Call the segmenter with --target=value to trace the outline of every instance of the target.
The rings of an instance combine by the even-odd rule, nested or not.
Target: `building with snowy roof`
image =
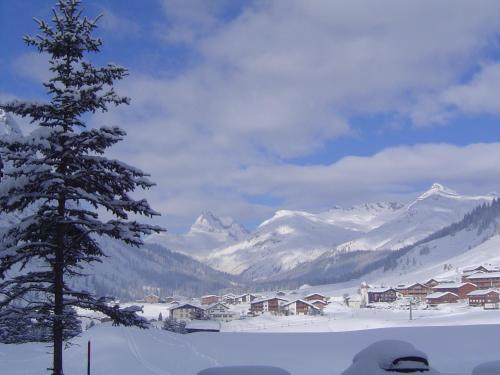
[[[306,295],[303,299],[303,300],[308,301],[321,300],[326,302],[328,301],[328,297],[320,293],[313,293]]]
[[[458,295],[460,299],[466,299],[468,294],[473,291],[477,289],[476,285],[470,282],[463,283],[454,283],[440,284],[432,288],[434,292],[451,292]]]
[[[492,289],[480,289],[473,291],[468,294],[469,304],[471,306],[485,306],[485,304],[489,304],[493,303],[498,304],[500,301],[500,292],[496,290]]]
[[[282,313],[283,307],[288,301],[288,300],[282,298],[276,297],[268,298],[258,300],[254,300],[251,304],[250,311],[253,315],[261,314],[267,312],[278,315]]]
[[[239,315],[234,311],[233,311],[226,305],[220,302],[218,302],[209,306],[205,309],[205,313],[210,319],[218,321],[230,321],[236,319]]]
[[[451,292],[435,292],[426,296],[426,298],[427,304],[432,305],[436,305],[450,303],[454,303],[458,302],[459,298],[460,297],[456,294]]]
[[[472,274],[464,278],[466,282],[470,282],[476,285],[478,289],[500,288],[500,272],[481,272]]]
[[[283,310],[284,314],[289,315],[317,315],[321,314],[321,309],[317,307],[313,304],[307,301],[300,299],[298,299],[291,302],[289,302],[283,305]]]
[[[188,303],[184,303],[177,306],[171,307],[169,310],[171,319],[180,320],[190,320],[199,318],[205,316],[205,310],[200,306],[194,304]]]
[[[201,297],[201,304],[204,305],[210,305],[219,302],[219,296],[215,295],[205,295]]]

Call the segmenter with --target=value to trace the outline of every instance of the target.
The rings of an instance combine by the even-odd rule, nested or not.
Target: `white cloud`
[[[482,192],[497,188],[499,167],[491,161],[500,153],[498,144],[457,147],[445,144],[390,148],[365,158],[347,157],[332,165],[297,166],[286,163],[286,159],[315,153],[331,139],[351,134],[350,117],[362,114],[392,113],[417,125],[446,124],[450,115],[442,98],[443,92],[459,85],[463,76],[493,44],[492,37],[500,31],[500,2],[475,3],[464,1],[423,2],[419,1],[347,2],[319,1],[258,2],[244,9],[238,17],[225,22],[219,18],[221,2],[167,0],[162,3],[170,23],[165,41],[187,43],[200,54],[199,63],[177,75],[159,69],[153,77],[134,74],[119,86],[121,91],[132,96],[132,107],[98,119],[126,126],[130,140],[115,149],[117,154],[151,172],[158,186],[150,195],[154,205],[163,211],[167,223],[189,222],[204,208],[249,221],[266,217],[275,208],[248,202],[246,196],[272,196],[281,199],[286,207],[309,209],[326,208],[334,204],[352,203],[375,199],[408,198],[416,189],[436,181],[447,183],[459,190]],[[459,94],[448,94],[448,102],[459,103]],[[482,182],[477,187],[471,186],[471,181]]]
[[[108,8],[101,8],[101,12],[103,15],[98,24],[100,28],[107,32],[109,36],[110,35],[116,38],[129,38],[133,36],[136,37],[141,32],[141,28],[139,24],[125,17],[119,15],[113,12]]]
[[[499,144],[483,144],[460,147],[444,144],[430,144],[386,149],[369,157],[346,157],[331,165],[296,166],[285,162],[288,158],[314,154],[333,138],[351,135],[350,119],[356,115],[390,113],[419,125],[444,124],[449,120],[448,106],[456,106],[468,111],[494,111],[496,98],[488,96],[483,85],[497,76],[493,71],[479,74],[468,84],[461,84],[462,77],[494,46],[493,38],[500,30],[500,2],[443,1],[439,2],[399,1],[362,2],[358,1],[259,1],[244,8],[238,16],[229,20],[220,19],[226,1],[165,0],[161,3],[168,19],[164,39],[167,43],[186,43],[200,59],[178,74],[158,68],[154,76],[134,74],[119,85],[119,91],[132,97],[132,106],[95,117],[95,123],[124,126],[129,133],[128,140],[114,149],[115,155],[150,172],[159,185],[148,194],[154,206],[164,212],[166,227],[191,221],[203,208],[248,221],[265,218],[275,208],[248,202],[246,196],[273,196],[283,200],[285,207],[313,209],[377,199],[408,198],[419,187],[439,180],[458,190],[482,192],[495,189],[499,182]],[[28,70],[34,65],[27,57],[20,71],[40,77]],[[126,23],[118,21],[107,24],[112,28],[127,28]]]
[[[218,17],[223,9],[232,0],[218,0],[214,1],[194,0],[162,0],[161,3],[164,12],[168,20],[167,28],[163,35],[166,40],[173,43],[192,43],[205,36],[221,25]]]
[[[500,63],[491,63],[483,66],[479,72],[468,82],[464,84],[451,87],[442,94],[442,102],[447,105],[452,105],[462,112],[471,113],[487,113],[496,115],[500,114]]]
[[[41,54],[37,52],[29,52],[20,55],[12,61],[12,66],[13,70],[19,75],[30,79],[34,81],[39,83],[47,81],[51,78],[51,74],[49,68],[48,56],[45,54]]]

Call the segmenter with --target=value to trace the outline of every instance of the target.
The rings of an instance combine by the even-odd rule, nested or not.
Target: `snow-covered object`
[[[150,243],[155,243],[164,246],[173,251],[179,252],[197,258],[201,258],[209,254],[213,249],[229,245],[247,238],[249,234],[247,230],[240,224],[234,221],[232,218],[226,217],[221,218],[208,211],[204,211],[195,221],[187,233],[178,235],[169,233],[153,234],[145,240]]]
[[[382,374],[387,375],[393,373],[419,373],[424,372],[429,375],[439,374],[430,368],[427,356],[426,354],[416,349],[409,343],[398,340],[382,340],[370,345],[354,356],[352,365],[341,374],[344,375],[373,375]]]
[[[16,134],[21,134],[21,131],[19,127],[15,122],[10,115],[5,112],[4,110],[0,109],[0,136]]]
[[[337,246],[337,251],[368,250],[395,250],[412,244],[449,225],[462,219],[464,215],[481,204],[491,202],[496,196],[492,195],[476,196],[462,195],[438,183],[434,183],[429,189],[399,211],[395,217],[369,232],[365,235]]]
[[[267,366],[222,366],[220,367],[216,367],[208,368],[198,372],[198,375],[292,375],[287,371],[279,367]]]
[[[493,361],[491,362],[487,362],[479,365],[474,368],[471,375],[500,375],[500,361]]]
[[[220,331],[221,327],[221,323],[219,321],[209,320],[191,320],[191,321],[187,323],[185,328],[188,330],[213,331]]]

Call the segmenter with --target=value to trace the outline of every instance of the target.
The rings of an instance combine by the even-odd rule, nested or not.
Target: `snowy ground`
[[[113,327],[106,324],[93,327],[76,340],[74,345],[65,351],[65,373],[69,375],[85,373],[86,343],[88,339],[92,341],[93,352],[92,375],[182,375],[195,374],[203,368],[220,365],[242,365],[246,364],[279,366],[288,370],[295,375],[337,375],[347,368],[356,353],[373,342],[384,339],[398,339],[407,341],[428,354],[431,365],[443,373],[452,374],[470,374],[473,367],[481,363],[500,359],[499,343],[500,325],[432,327],[411,327],[328,333],[201,333],[180,335],[156,329],[142,330],[133,328]],[[0,345],[0,373],[8,375],[40,374],[50,365],[50,354],[47,354],[48,348],[40,344],[25,344],[21,345]]]

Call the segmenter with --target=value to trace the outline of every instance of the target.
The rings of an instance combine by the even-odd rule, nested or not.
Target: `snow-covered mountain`
[[[412,245],[451,224],[459,221],[469,212],[481,204],[490,202],[496,197],[492,195],[474,196],[462,195],[440,184],[436,183],[411,202],[405,205],[394,203],[375,203],[355,206],[348,209],[335,208],[325,212],[315,214],[301,211],[279,211],[269,220],[264,221],[250,237],[243,241],[217,249],[207,256],[204,261],[216,269],[233,274],[241,275],[244,280],[258,281],[283,280],[287,278],[297,278],[299,274],[304,276],[304,282],[314,278],[312,270],[318,270],[316,265],[308,265],[317,261],[326,272],[332,265],[331,258],[335,258],[336,269],[341,266],[341,270],[346,276],[369,271],[363,266],[383,261],[389,252]],[[375,250],[383,253],[378,254],[366,253]],[[351,252],[356,253],[351,255],[342,255]]]
[[[300,211],[281,210],[268,220],[264,221],[250,237],[237,243],[217,249],[206,257],[205,261],[214,268],[233,274],[241,274],[246,280],[253,280],[264,279],[272,275],[289,270],[301,263],[312,260],[341,243],[358,237],[366,231],[376,227],[392,217],[403,207],[396,203],[387,203],[383,202],[356,206],[347,209],[337,208],[316,214]]]
[[[482,203],[490,202],[496,197],[492,195],[478,196],[462,195],[436,182],[425,192],[397,212],[397,214],[380,226],[370,231],[365,235],[337,246],[337,251],[368,250],[395,250],[412,244],[424,238],[442,228],[454,222],[461,220],[464,215]]]
[[[243,226],[237,223],[231,218],[221,218],[208,211],[204,211],[195,221],[188,232],[184,234],[172,234],[168,232],[149,236],[146,241],[149,243],[155,243],[163,246],[173,251],[179,252],[198,259],[207,255],[216,248],[238,242],[248,237],[249,233]]]
[[[500,200],[496,200],[491,203],[478,206],[460,220],[437,231],[413,244],[398,250],[359,251],[341,252],[333,250],[325,253],[313,261],[300,264],[294,269],[279,275],[274,275],[266,280],[266,284],[294,287],[306,283],[313,284],[348,283],[344,286],[357,286],[362,280],[377,285],[390,285],[395,286],[402,283],[421,282],[431,278],[440,278],[458,281],[463,268],[475,265],[491,263],[500,266]]]

